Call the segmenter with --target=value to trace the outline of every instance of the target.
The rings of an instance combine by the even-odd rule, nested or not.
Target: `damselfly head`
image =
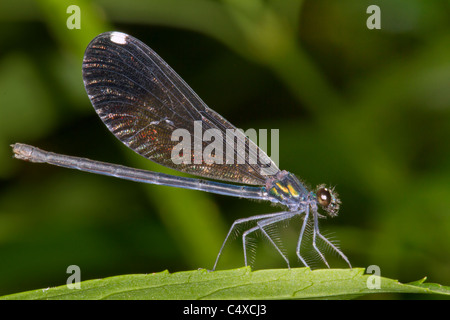
[[[334,217],[338,215],[339,210],[341,202],[338,197],[338,195],[334,190],[334,188],[328,188],[324,185],[319,185],[316,190],[316,192],[317,200],[321,207],[327,212],[330,217]]]

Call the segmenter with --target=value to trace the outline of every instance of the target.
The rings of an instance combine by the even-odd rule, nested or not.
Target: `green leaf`
[[[211,272],[205,269],[172,273],[166,271],[150,274],[123,275],[102,279],[85,281],[80,283],[80,289],[70,289],[65,285],[53,288],[36,290],[0,297],[0,299],[325,299],[345,299],[354,298],[365,294],[382,293],[413,293],[450,295],[450,287],[446,287],[436,284],[426,284],[424,279],[408,284],[402,284],[396,280],[380,277],[378,282],[374,280],[374,275],[364,274],[364,269],[360,268],[348,269],[325,269],[312,271],[308,268],[260,270],[254,271],[247,267],[237,269]],[[368,289],[368,283],[380,283],[379,289]]]

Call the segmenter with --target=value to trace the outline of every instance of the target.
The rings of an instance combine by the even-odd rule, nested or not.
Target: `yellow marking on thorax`
[[[289,191],[287,187],[278,182],[275,184],[285,193],[289,193]]]
[[[300,197],[299,196],[299,195],[298,191],[294,188],[293,187],[291,184],[287,184],[289,185],[287,186],[291,195],[296,198]]]

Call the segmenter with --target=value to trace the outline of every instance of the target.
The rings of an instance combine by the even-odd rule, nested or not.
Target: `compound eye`
[[[327,208],[330,204],[332,199],[331,194],[327,188],[320,188],[317,192],[317,198],[319,203],[323,208]]]

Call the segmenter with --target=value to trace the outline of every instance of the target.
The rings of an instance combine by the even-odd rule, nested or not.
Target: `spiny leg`
[[[278,246],[269,235],[264,228],[265,227],[278,222],[292,218],[296,213],[286,212],[280,212],[277,216],[265,219],[258,221],[256,226],[244,232],[242,237],[243,241],[244,257],[246,267],[248,265],[247,252],[247,246],[246,237],[251,233],[260,230],[263,234],[271,243],[283,258],[287,264],[288,268],[290,268],[290,264],[288,259]]]
[[[313,238],[312,245],[315,250],[319,255],[322,260],[326,265],[329,269],[330,267],[323,254],[317,246],[316,243],[316,231],[314,228],[313,233]]]
[[[280,216],[278,215],[286,213],[284,212],[277,212],[279,213],[267,214],[257,215],[245,218],[237,219],[239,220],[234,221],[226,237],[225,238],[223,243],[220,249],[213,267],[212,272],[216,269],[219,259],[226,244],[229,239],[230,236],[236,227],[237,226],[243,223],[249,222],[257,220],[269,219],[273,217]],[[244,253],[246,259],[246,253],[244,248]]]
[[[318,213],[314,211],[313,214],[314,223],[313,234],[313,239],[312,243],[313,247],[327,267],[330,268],[330,267],[323,254],[319,249],[316,244],[316,235],[319,234],[319,236],[321,235],[318,227]]]
[[[348,259],[343,252],[339,249],[329,240],[324,236],[317,230],[317,232],[318,236],[330,246],[333,250],[339,254],[344,261],[348,264],[351,269],[352,267]]]
[[[296,253],[298,257],[305,266],[305,267],[309,267],[309,266],[306,262],[301,255],[300,250],[303,236],[306,226],[308,222],[309,216],[309,210],[308,208],[305,212],[304,221],[300,232],[299,239],[297,245]]]
[[[245,266],[248,266],[247,251],[247,235],[255,231],[260,229],[260,227],[259,226],[255,226],[250,229],[245,231],[242,236],[243,247],[244,257]]]

